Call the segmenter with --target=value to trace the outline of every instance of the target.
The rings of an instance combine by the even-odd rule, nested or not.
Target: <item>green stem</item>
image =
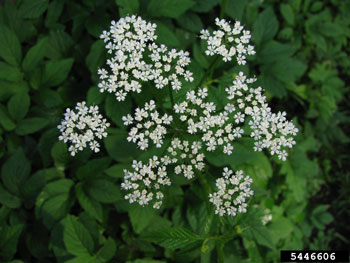
[[[210,214],[212,209],[211,204],[209,201],[209,194],[212,193],[212,190],[207,180],[200,171],[199,173],[198,171],[197,176],[198,178],[200,183],[204,189],[207,197],[206,200],[206,205],[208,213],[209,216]]]
[[[224,257],[224,251],[223,253],[224,243],[220,240],[216,240],[215,243],[216,248],[217,256],[218,261],[216,262],[223,263],[225,262]]]
[[[172,105],[172,112],[175,104],[174,101],[172,88],[171,85],[168,85],[169,87],[170,100]]]
[[[219,57],[217,54],[209,66],[207,70],[201,79],[198,85],[198,87],[201,87],[202,83],[203,85],[204,80],[206,80],[208,76],[213,74],[214,68],[215,65]]]

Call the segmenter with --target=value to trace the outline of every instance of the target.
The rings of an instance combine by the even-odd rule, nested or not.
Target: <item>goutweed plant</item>
[[[132,203],[137,203],[142,206],[149,205],[156,209],[162,207],[165,187],[171,187],[173,176],[182,176],[189,180],[193,180],[204,175],[208,165],[206,158],[208,154],[223,153],[230,156],[235,149],[235,143],[245,137],[251,137],[254,141],[253,151],[262,151],[266,149],[271,155],[275,155],[284,162],[288,155],[288,148],[292,148],[295,143],[294,138],[298,131],[294,124],[286,119],[286,112],[273,113],[266,100],[262,87],[257,87],[255,77],[248,77],[241,71],[233,77],[230,85],[225,88],[226,95],[217,99],[218,104],[212,99],[211,90],[217,88],[204,82],[207,74],[194,86],[194,75],[188,68],[191,62],[190,55],[187,51],[172,49],[156,43],[156,24],[148,22],[137,16],[133,15],[112,22],[108,31],[103,31],[100,38],[104,40],[106,50],[110,55],[106,62],[106,67],[98,69],[100,91],[115,94],[115,104],[123,101],[132,93],[153,93],[165,89],[168,96],[153,98],[142,105],[137,105],[133,111],[122,117],[123,124],[129,128],[125,138],[128,142],[136,144],[140,150],[147,151],[151,146],[161,149],[159,154],[149,157],[147,161],[134,159],[129,169],[124,169],[124,178],[121,187],[125,193],[125,199]],[[58,127],[61,133],[58,139],[70,144],[68,149],[72,156],[87,147],[97,153],[100,149],[99,139],[108,136],[107,131],[110,124],[99,112],[98,106],[87,106],[85,102],[79,102],[73,110],[67,109],[64,118]],[[255,54],[254,47],[250,44],[251,36],[250,31],[244,29],[240,22],[233,23],[217,18],[215,22],[217,29],[213,31],[203,29],[199,37],[206,42],[205,56],[216,56],[216,61],[221,57],[224,62],[242,65],[247,63],[247,56]],[[208,194],[208,199],[215,207],[215,214],[233,216],[247,211],[247,202],[253,194],[251,187],[252,179],[241,170],[235,172],[225,166],[221,176],[216,179],[216,190]]]

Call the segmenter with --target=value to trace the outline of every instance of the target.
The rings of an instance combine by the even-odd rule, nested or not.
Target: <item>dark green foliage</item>
[[[25,263],[37,262],[54,263],[101,263],[124,262],[134,263],[189,262],[279,262],[279,250],[286,249],[348,249],[350,241],[349,214],[350,171],[349,162],[349,110],[350,0],[282,0],[117,0],[113,1],[93,0],[76,1],[60,0],[0,0],[0,155],[1,161],[0,200],[0,262]],[[283,163],[263,152],[251,152],[253,141],[249,138],[239,139],[231,156],[212,154],[207,156],[208,168],[198,180],[186,181],[174,176],[173,184],[167,192],[164,206],[159,210],[129,204],[120,188],[125,169],[130,167],[132,160],[144,160],[164,150],[155,148],[142,152],[126,140],[127,131],[121,118],[149,99],[162,100],[164,109],[171,108],[167,91],[147,92],[127,97],[126,101],[117,104],[114,95],[99,92],[97,69],[103,66],[108,55],[99,36],[111,22],[129,14],[137,14],[157,24],[158,43],[189,51],[193,60],[189,68],[194,74],[194,85],[208,86],[211,99],[221,107],[224,90],[238,71],[256,75],[274,111],[283,110],[297,124],[300,131],[287,161]],[[97,105],[111,124],[108,137],[101,142],[102,151],[96,155],[87,149],[73,158],[69,154],[66,144],[58,140],[58,126],[66,108],[84,100],[90,105]],[[214,63],[215,58],[204,56],[205,44],[197,37],[203,27],[213,28],[216,17],[241,21],[251,33],[257,55],[248,59],[247,65],[238,67],[231,63]],[[207,198],[223,166],[229,166],[235,170],[242,169],[253,178],[254,196],[250,201],[247,213],[232,218],[216,216]],[[186,86],[173,97],[182,97],[191,86]],[[266,214],[272,214],[272,221],[264,225],[263,219]]]

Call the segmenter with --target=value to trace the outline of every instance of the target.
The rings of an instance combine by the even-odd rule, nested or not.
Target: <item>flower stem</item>
[[[173,95],[173,91],[171,85],[167,85],[169,86],[169,91],[170,99],[172,106],[172,111],[174,108],[174,104],[175,106]]]
[[[217,54],[209,66],[207,70],[201,79],[198,85],[198,87],[201,87],[202,83],[203,85],[204,79],[205,81],[208,77],[208,76],[213,74],[214,68],[215,65],[219,57]]]
[[[198,172],[197,175],[198,178],[200,183],[205,191],[206,197],[206,203],[208,214],[208,215],[212,212],[212,208],[210,203],[209,200],[209,194],[213,192],[212,191],[211,187],[208,182],[206,178],[205,178],[201,172]]]

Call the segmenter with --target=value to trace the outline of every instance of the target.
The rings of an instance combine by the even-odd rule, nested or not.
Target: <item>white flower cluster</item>
[[[188,179],[193,179],[195,170],[201,171],[204,167],[204,154],[199,152],[201,148],[201,144],[195,141],[191,143],[187,140],[182,141],[178,138],[173,138],[170,145],[167,149],[168,154],[163,155],[161,158],[154,156],[150,158],[147,164],[143,164],[140,160],[138,163],[135,159],[132,166],[132,171],[124,170],[124,181],[120,187],[128,192],[125,196],[125,199],[132,203],[136,202],[142,205],[153,204],[153,208],[159,209],[162,203],[163,195],[161,189],[172,184],[168,174],[168,170],[173,169],[173,171],[176,175],[181,174]]]
[[[146,150],[149,146],[149,139],[159,148],[162,146],[164,137],[166,135],[167,131],[164,125],[168,125],[172,122],[173,118],[171,115],[165,114],[161,117],[159,113],[155,108],[155,103],[152,99],[149,103],[146,103],[144,108],[137,108],[133,117],[129,114],[122,117],[123,122],[124,120],[124,125],[129,125],[133,124],[133,121],[137,123],[135,127],[131,128],[127,140],[136,143],[141,150]]]
[[[225,167],[223,173],[223,177],[218,178],[216,181],[216,186],[219,190],[209,195],[209,201],[214,204],[216,208],[215,213],[221,216],[227,215],[230,216],[234,216],[238,213],[245,213],[247,205],[246,200],[253,195],[253,191],[250,188],[250,184],[252,183],[252,179],[248,176],[243,177],[243,171],[237,171],[234,175],[233,171]]]
[[[163,202],[163,188],[171,185],[170,174],[174,176],[182,175],[189,180],[195,177],[195,174],[204,170],[206,153],[218,151],[231,156],[237,140],[246,134],[255,140],[254,151],[266,149],[273,155],[284,161],[287,156],[286,148],[291,148],[295,143],[293,137],[299,131],[291,122],[287,121],[285,112],[273,113],[267,103],[261,87],[252,88],[255,78],[247,78],[241,71],[233,81],[232,85],[226,88],[220,99],[220,105],[213,102],[209,94],[215,87],[193,87],[187,92],[185,97],[178,96],[176,102],[170,93],[172,106],[171,115],[166,110],[157,108],[154,99],[146,103],[143,108],[136,108],[135,112],[122,117],[125,126],[130,126],[127,140],[136,144],[140,150],[146,150],[153,144],[164,153],[154,156],[146,162],[134,160],[130,170],[124,169],[124,180],[121,186],[127,193],[124,198],[131,203],[135,202],[141,205],[151,205],[158,210]],[[111,56],[107,61],[107,68],[98,69],[100,81],[98,85],[101,92],[115,93],[117,101],[123,101],[130,92],[140,93],[144,87],[160,89],[168,87],[170,92],[180,90],[185,82],[193,82],[192,73],[186,69],[190,62],[188,52],[169,49],[164,45],[156,44],[155,24],[149,23],[135,15],[122,18],[116,22],[112,21],[109,31],[104,31],[100,37],[104,40],[106,49]],[[98,106],[87,107],[85,101],[76,105],[77,112],[67,109],[64,120],[58,127],[62,134],[58,139],[71,143],[69,150],[72,155],[88,146],[95,152],[99,152],[99,145],[96,140],[107,136],[106,129],[109,125],[98,112]],[[219,28],[211,33],[207,30],[201,30],[201,38],[207,42],[206,55],[220,55],[226,63],[235,57],[238,64],[246,65],[246,56],[255,54],[254,47],[249,44],[251,36],[249,30],[244,30],[239,21],[232,26],[228,22],[218,18],[214,21]],[[216,180],[218,191],[209,195],[210,201],[216,206],[216,214],[233,216],[246,212],[246,200],[253,195],[250,185],[252,181],[248,176],[244,177],[242,170],[235,173],[224,167],[223,177]]]
[[[194,170],[202,171],[205,166],[204,161],[204,154],[199,152],[202,147],[200,142],[196,141],[191,143],[186,140],[182,141],[178,138],[174,138],[171,142],[171,146],[167,149],[174,163],[178,164],[174,168],[174,174],[182,174],[188,179],[192,179],[194,176]]]
[[[106,128],[110,126],[110,124],[103,117],[99,112],[98,106],[93,106],[87,107],[85,102],[77,103],[75,109],[77,112],[68,108],[67,108],[63,119],[58,127],[61,133],[58,140],[63,140],[65,144],[68,142],[72,144],[68,149],[73,157],[78,151],[82,151],[85,147],[89,146],[91,150],[95,152],[99,152],[99,148],[100,146],[96,139],[101,139],[107,136]]]
[[[196,170],[201,171],[205,168],[205,152],[221,151],[225,154],[230,155],[234,149],[234,141],[242,137],[245,132],[256,141],[254,151],[260,151],[266,147],[272,154],[277,154],[279,159],[285,160],[287,153],[283,147],[291,148],[295,143],[293,137],[298,131],[291,122],[286,121],[285,113],[272,113],[266,102],[266,98],[262,94],[262,87],[254,88],[249,86],[255,82],[256,78],[247,78],[241,71],[233,81],[233,85],[226,88],[228,102],[219,112],[215,103],[209,101],[208,88],[201,88],[196,91],[188,91],[183,101],[176,103],[173,108],[174,118],[180,120],[183,125],[182,129],[190,136],[197,136],[193,142],[176,137],[172,139],[164,157],[168,161],[159,163],[162,167],[153,167],[164,171],[168,170],[167,166],[171,164],[176,175],[182,174],[186,179],[193,179]],[[149,101],[142,110],[137,107],[134,118],[130,115],[124,116],[123,119],[126,125],[134,124],[129,133],[128,140],[138,144],[139,148],[143,150],[148,149],[148,137],[160,148],[162,145],[168,128],[174,123],[173,117],[165,114],[162,118],[156,109],[155,101]],[[148,181],[137,180],[145,195],[152,193]],[[225,212],[232,216],[237,211],[232,207]],[[245,205],[242,204],[238,211],[242,212]],[[218,209],[218,213],[222,216],[222,208]],[[249,128],[243,129],[245,122]],[[148,200],[153,202],[153,194]],[[127,180],[130,180],[130,174],[128,174]],[[126,198],[130,200],[129,194]],[[212,198],[219,196],[215,194]],[[156,204],[160,202],[155,199]]]
[[[263,225],[267,225],[270,221],[271,222],[273,217],[270,209],[266,208],[264,211],[264,216],[262,218],[262,223]]]
[[[108,53],[112,54],[112,58],[106,60],[110,70],[102,68],[97,71],[101,81],[98,85],[101,92],[115,93],[117,101],[123,101],[129,92],[135,92],[140,93],[144,82],[153,81],[156,88],[160,89],[169,85],[175,90],[181,89],[183,79],[190,82],[193,81],[192,73],[184,68],[190,63],[189,54],[190,53],[173,49],[169,50],[165,45],[158,45],[154,42],[158,36],[155,34],[156,24],[148,23],[140,17],[134,16],[122,18],[117,22],[112,21],[109,31],[103,31],[100,37],[104,40]]]
[[[216,113],[216,105],[212,102],[205,101],[208,96],[208,88],[198,89],[198,92],[191,91],[187,93],[185,101],[174,105],[174,110],[179,116],[180,120],[186,123],[187,127],[187,132],[190,134],[200,134],[202,140],[205,145],[208,152],[214,151],[219,147],[221,147],[224,153],[228,155],[232,154],[233,147],[232,142],[237,138],[242,137],[243,130],[239,127],[234,128],[231,120],[229,114],[235,110],[234,106],[230,104],[226,105],[225,110],[219,113]]]
[[[266,102],[266,97],[262,95],[263,89],[259,87],[255,89],[247,86],[257,80],[254,78],[247,78],[241,71],[235,78],[232,86],[226,88],[229,100],[234,101],[234,105],[238,105],[239,112],[235,116],[237,123],[237,115],[239,115],[239,121],[244,121],[248,118],[248,123],[251,130],[250,135],[256,141],[254,149],[256,151],[261,151],[265,148],[269,150],[272,155],[277,154],[278,158],[285,161],[288,154],[284,147],[292,148],[295,143],[293,136],[297,134],[298,130],[292,122],[285,120],[286,112],[271,113],[271,109]]]
[[[151,157],[146,165],[139,161],[134,160],[132,166],[133,171],[124,170],[124,181],[121,185],[121,188],[129,192],[125,197],[125,199],[132,203],[136,202],[140,205],[146,205],[152,202],[153,204],[153,208],[158,209],[162,206],[162,200],[164,196],[162,192],[160,191],[162,187],[171,185],[171,182],[168,176],[166,168],[168,164],[172,163],[172,160],[167,156],[159,158],[155,155],[152,159]]]
[[[230,23],[223,19],[216,18],[215,22],[219,29],[214,31],[212,34],[206,29],[201,30],[201,39],[207,40],[207,50],[205,51],[206,55],[212,56],[216,54],[223,56],[223,61],[227,62],[232,60],[232,57],[236,56],[237,63],[240,65],[246,65],[246,55],[255,55],[254,47],[249,44],[251,36],[249,30],[244,30],[239,21],[235,22],[234,26],[231,27]]]

